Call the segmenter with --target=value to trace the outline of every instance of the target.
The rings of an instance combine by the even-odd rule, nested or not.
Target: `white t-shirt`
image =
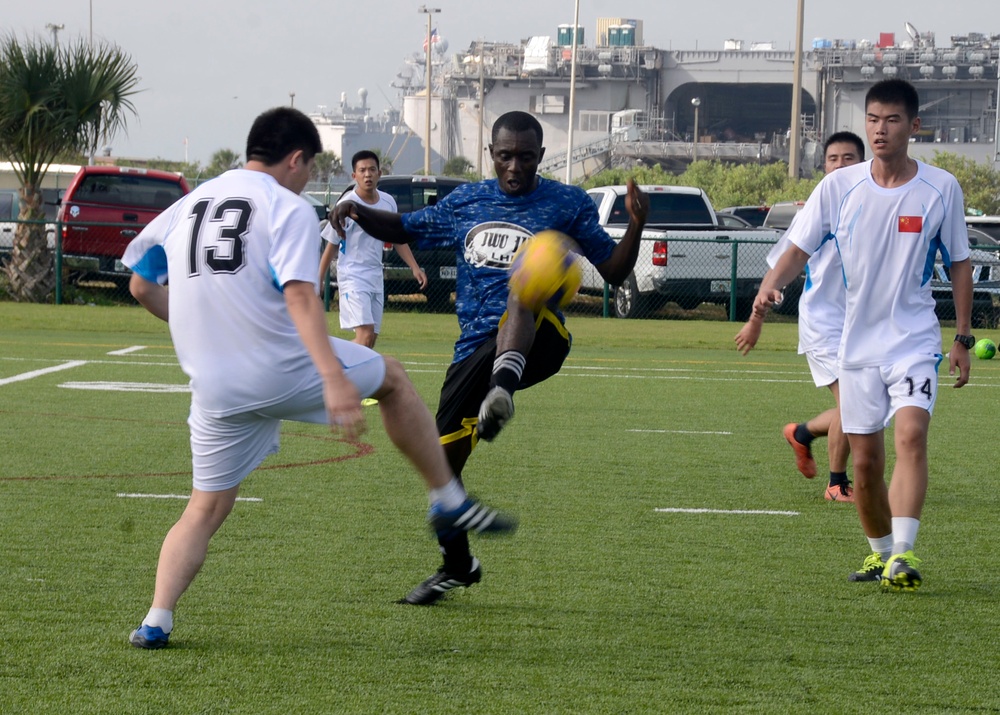
[[[209,415],[225,416],[276,403],[297,392],[316,371],[288,313],[282,287],[292,279],[317,285],[321,241],[315,211],[304,199],[278,184],[272,176],[259,171],[235,169],[203,184],[155,218],[128,246],[122,261],[145,279],[169,284],[169,327],[181,367],[191,380],[192,400]]]
[[[339,251],[337,261],[337,278],[338,288],[341,292],[350,291],[382,293],[384,288],[383,275],[383,242],[365,233],[357,223],[349,219],[345,223],[345,238],[340,240],[332,226],[328,225],[323,228],[322,237],[327,241],[333,243],[339,241]],[[378,197],[376,203],[369,203],[360,198],[353,189],[336,203],[351,200],[374,209],[397,212],[397,205],[392,195],[376,190]]]
[[[940,354],[941,336],[930,284],[936,255],[940,251],[945,265],[970,257],[962,191],[955,177],[945,171],[917,161],[917,175],[903,186],[889,189],[879,186],[871,176],[871,161],[833,171],[820,182],[786,234],[789,240],[810,255],[836,247],[841,257],[846,288],[845,319],[839,354],[841,368],[884,366],[912,354]]]
[[[835,244],[827,242],[811,256],[806,265],[805,283],[798,304],[798,329],[799,337],[798,350],[800,354],[816,351],[836,353],[840,344],[845,315],[846,293],[841,259]],[[773,268],[791,244],[787,230],[767,255],[767,262]],[[796,216],[791,225],[795,224]]]

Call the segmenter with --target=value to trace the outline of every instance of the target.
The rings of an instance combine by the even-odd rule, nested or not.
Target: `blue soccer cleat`
[[[431,526],[439,538],[447,538],[463,532],[485,535],[502,535],[511,533],[516,529],[517,523],[515,518],[503,514],[471,498],[467,498],[456,510],[444,511],[438,502],[431,506],[428,517]]]
[[[130,634],[129,641],[134,647],[146,649],[160,649],[168,646],[169,633],[165,633],[161,628],[154,626],[142,625]]]

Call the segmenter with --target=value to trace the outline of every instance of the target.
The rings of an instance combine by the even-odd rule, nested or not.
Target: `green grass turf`
[[[916,594],[882,594],[875,585],[846,582],[868,551],[852,507],[823,501],[824,442],[817,442],[820,478],[803,480],[779,431],[785,422],[807,418],[832,404],[827,391],[814,389],[796,349],[794,324],[767,324],[759,348],[744,359],[732,347],[737,325],[715,322],[619,321],[573,316],[574,349],[561,375],[516,396],[517,417],[496,442],[479,447],[465,472],[471,490],[523,519],[516,537],[475,543],[485,580],[429,609],[393,603],[439,564],[435,544],[424,529],[425,490],[387,441],[372,407],[365,448],[336,442],[319,426],[287,424],[281,451],[245,482],[242,501],[214,540],[203,572],[180,603],[170,649],[145,653],[125,641],[148,608],[160,542],[185,505],[181,500],[122,498],[120,493],[183,494],[190,492],[186,394],[69,389],[67,383],[110,382],[184,385],[164,325],[137,308],[0,305],[0,380],[80,359],[84,365],[0,385],[4,448],[0,476],[0,713],[725,713],[1000,712],[996,673],[1000,639],[995,435],[1000,363],[974,360],[972,384],[952,391],[945,367],[930,438],[931,487],[917,546],[926,582]],[[423,397],[434,407],[457,330],[452,316],[389,313],[378,348],[403,360]],[[657,512],[658,508],[788,511],[796,515]],[[136,345],[146,349],[115,356],[107,353]]]

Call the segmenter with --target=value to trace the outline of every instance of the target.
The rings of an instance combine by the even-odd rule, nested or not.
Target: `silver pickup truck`
[[[745,320],[749,315],[761,281],[767,269],[766,256],[782,231],[762,229],[729,229],[719,227],[714,209],[704,191],[694,187],[647,185],[641,187],[650,198],[650,209],[634,271],[614,292],[614,313],[621,318],[643,317],[671,300],[684,309],[692,309],[705,302],[725,305],[735,320]],[[602,224],[613,238],[621,238],[629,221],[625,205],[626,186],[605,186],[587,190],[597,207]],[[600,294],[604,289],[604,281],[593,267],[583,261],[583,293]]]

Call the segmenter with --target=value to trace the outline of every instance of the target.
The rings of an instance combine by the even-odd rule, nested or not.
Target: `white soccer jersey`
[[[799,335],[798,352],[828,351],[835,353],[839,348],[845,316],[846,293],[841,260],[835,244],[826,243],[812,255],[806,265],[805,283],[798,304],[798,331]],[[791,244],[787,230],[768,254],[767,260],[772,269]],[[792,221],[793,226],[798,215]]]
[[[829,241],[841,256],[846,289],[845,319],[839,355],[840,367],[849,368],[884,366],[912,354],[940,354],[941,335],[930,284],[936,254],[940,251],[945,265],[970,257],[962,191],[952,174],[917,161],[917,175],[903,186],[889,189],[879,186],[871,176],[871,161],[833,171],[822,180],[786,234],[793,243],[812,256]]]
[[[181,368],[191,379],[192,399],[208,415],[224,416],[276,403],[299,390],[315,369],[287,311],[282,288],[288,281],[305,281],[317,286],[321,242],[315,211],[304,199],[279,185],[272,176],[258,171],[237,169],[205,183],[159,215],[129,244],[122,261],[145,279],[169,284],[169,326]]]
[[[331,225],[326,226],[322,234],[323,238],[331,243],[339,241],[339,251],[337,261],[337,276],[338,288],[341,292],[350,291],[382,293],[384,288],[382,256],[384,244],[363,231],[357,223],[349,219],[345,223],[345,238],[340,240]],[[391,195],[377,190],[378,199],[373,205],[363,200],[352,190],[337,202],[351,200],[374,209],[397,212],[397,204]]]

